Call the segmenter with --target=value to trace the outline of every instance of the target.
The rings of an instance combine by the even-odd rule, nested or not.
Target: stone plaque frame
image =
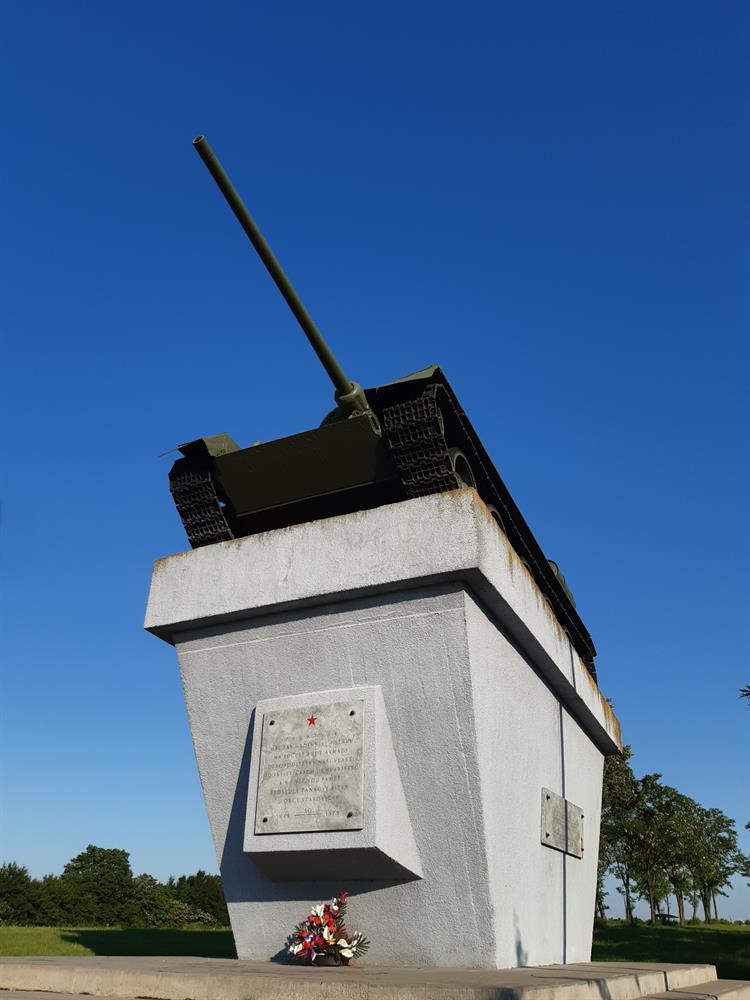
[[[584,814],[580,807],[543,787],[541,801],[541,841],[543,845],[580,859],[583,857],[584,849],[583,823]]]
[[[325,879],[410,881],[423,875],[380,686],[364,685],[275,697],[257,702],[251,721],[252,727],[244,827],[243,850],[263,872],[275,881],[306,881]],[[289,765],[297,759],[313,776],[323,771],[322,760],[334,760],[332,775],[345,775],[343,782],[337,778],[329,796],[322,781],[312,795],[313,813],[303,813],[301,824],[294,804],[305,796],[290,794]],[[300,724],[314,716],[318,734],[324,734],[323,723],[349,734],[355,754],[342,754],[329,729],[331,755],[319,752],[326,744],[312,745],[313,755],[305,756],[305,739],[288,747],[283,743],[285,726],[299,733]],[[282,750],[276,755],[267,739],[270,730]],[[269,810],[269,800],[284,803],[284,808]],[[275,815],[275,831],[265,832]],[[319,815],[334,811],[333,818]],[[284,756],[291,748],[292,758]]]
[[[261,719],[261,741],[255,821],[255,835],[267,835],[318,831],[361,830],[364,825],[364,790],[363,786],[365,703],[361,698],[321,704],[316,703],[264,713]]]

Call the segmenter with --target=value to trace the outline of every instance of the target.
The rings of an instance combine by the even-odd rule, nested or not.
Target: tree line
[[[47,875],[40,879],[31,878],[26,867],[13,862],[0,865],[0,924],[17,925],[56,926],[183,927],[188,925],[229,926],[229,919],[220,877],[200,870],[192,875],[169,878],[164,884],[146,873],[133,877],[128,851],[90,846],[68,862],[61,875]]]
[[[733,875],[739,873],[750,878],[750,859],[739,851],[734,821],[717,808],[705,808],[688,796],[661,782],[661,774],[649,774],[637,779],[630,766],[631,748],[627,745],[621,754],[605,758],[596,908],[598,919],[606,920],[604,880],[608,874],[614,875],[624,901],[626,922],[632,925],[634,904],[641,899],[649,903],[651,923],[656,923],[662,903],[668,903],[670,895],[676,899],[679,923],[685,925],[685,901],[692,903],[692,920],[701,906],[706,923],[718,918],[717,896],[726,896],[724,890]]]

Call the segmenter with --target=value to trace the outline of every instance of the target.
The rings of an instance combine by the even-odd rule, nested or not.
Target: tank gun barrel
[[[370,408],[361,386],[348,378],[300,299],[271,249],[256,224],[205,137],[199,136],[193,140],[193,145],[213,178],[301,327],[335,387],[335,398],[338,404],[353,413],[357,411],[371,413]]]

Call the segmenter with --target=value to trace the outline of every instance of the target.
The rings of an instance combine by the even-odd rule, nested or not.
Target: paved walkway
[[[642,1000],[668,997],[672,1000],[719,997],[723,1000],[750,1000],[750,983],[717,982],[714,966],[632,963],[596,963],[508,970],[419,968],[390,968],[361,965],[344,968],[314,968],[239,960],[177,957],[54,957],[0,958],[0,987],[2,1000],[70,1000],[81,997],[118,997],[154,1000],[384,1000],[608,1000]]]

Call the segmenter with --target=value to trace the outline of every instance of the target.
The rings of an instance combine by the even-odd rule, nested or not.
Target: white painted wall
[[[312,904],[346,887],[351,891],[351,924],[371,936],[370,963],[501,967],[587,959],[590,943],[603,749],[614,747],[618,729],[592,682],[572,671],[570,647],[527,574],[473,491],[460,491],[209,547],[157,563],[147,617],[148,626],[177,647],[198,765],[240,958],[268,958],[280,951],[287,935]],[[418,881],[271,881],[242,850],[251,750],[250,718],[260,700],[364,685],[380,687],[424,878]],[[540,798],[543,785],[564,794],[586,812],[586,852],[582,862],[540,845]]]
[[[565,780],[565,796],[581,807],[584,813],[584,857],[580,860],[565,856],[566,875],[567,939],[566,962],[590,962],[593,926],[601,809],[602,775],[604,758],[571,716],[563,708],[562,713]]]
[[[366,599],[333,607],[258,619],[219,635],[213,629],[177,645],[200,773],[240,957],[267,958],[274,954],[310,905],[346,887],[352,891],[352,921],[366,932],[390,925],[389,935],[376,934],[368,960],[408,965],[422,964],[493,965],[493,952],[484,929],[491,921],[481,816],[475,815],[479,799],[469,679],[459,666],[466,663],[463,592],[455,587],[427,594],[414,591],[381,600]],[[402,883],[309,882],[275,883],[264,876],[242,849],[250,761],[248,735],[251,714],[258,701],[283,695],[378,683],[383,694],[424,877],[423,881]],[[466,935],[455,935],[457,923],[467,928]]]
[[[470,672],[472,684],[483,807],[486,823],[485,835],[494,911],[497,967],[563,962],[563,854],[540,845],[541,787],[548,787],[561,793],[562,781],[559,702],[519,653],[470,597],[466,598]]]

